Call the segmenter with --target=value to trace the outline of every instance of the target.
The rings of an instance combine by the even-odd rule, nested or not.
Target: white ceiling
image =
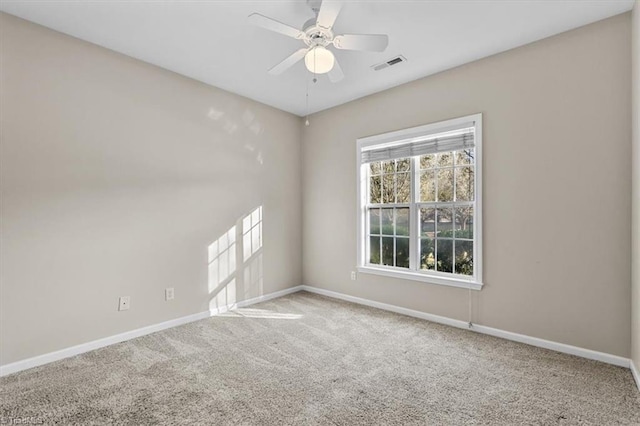
[[[209,84],[301,116],[307,113],[305,102],[306,79],[311,79],[302,61],[280,76],[267,75],[268,69],[302,46],[302,42],[249,25],[246,17],[254,11],[299,28],[314,15],[304,0],[223,1],[217,0],[138,1],[0,0],[0,10]],[[385,53],[372,53],[339,51],[335,53],[345,73],[345,79],[334,85],[325,76],[319,76],[317,84],[309,83],[309,112],[320,111],[413,80],[630,10],[634,0],[534,0],[366,1],[346,1],[334,27],[334,33],[385,33],[389,35],[389,46]],[[370,67],[398,55],[403,54],[409,61],[377,72]]]

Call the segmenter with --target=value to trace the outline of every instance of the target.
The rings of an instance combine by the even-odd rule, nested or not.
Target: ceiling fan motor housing
[[[333,40],[333,32],[329,29],[321,27],[316,24],[316,19],[312,18],[305,23],[303,27],[303,31],[305,34],[304,42],[310,47],[321,46],[325,47],[330,44]]]

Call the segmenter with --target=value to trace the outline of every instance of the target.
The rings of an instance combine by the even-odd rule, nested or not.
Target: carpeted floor
[[[0,425],[17,418],[40,424],[153,424],[340,425],[461,425],[465,424],[528,425],[579,424],[593,425],[640,424],[640,398],[629,370],[508,341],[302,292],[102,349],[0,379]]]

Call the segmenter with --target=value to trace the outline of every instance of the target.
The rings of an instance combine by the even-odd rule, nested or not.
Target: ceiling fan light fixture
[[[348,34],[334,35],[333,26],[345,0],[306,0],[316,16],[308,20],[301,29],[286,24],[258,13],[249,14],[248,20],[255,25],[270,31],[284,35],[303,42],[305,45],[268,70],[270,75],[279,75],[292,67],[304,58],[306,67],[311,73],[318,74],[328,73],[328,80],[335,84],[344,78],[344,74],[337,59],[326,47],[331,46],[336,49],[357,51],[382,52],[387,48],[389,40],[387,34]],[[314,82],[318,80],[314,76]]]
[[[335,58],[332,52],[322,46],[316,46],[307,52],[305,56],[305,64],[307,69],[311,72],[317,74],[323,74],[329,72],[333,67],[335,62]]]

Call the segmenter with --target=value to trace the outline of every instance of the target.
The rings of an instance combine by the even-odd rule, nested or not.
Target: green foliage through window
[[[369,163],[368,168],[368,263],[376,265],[410,268],[411,209],[417,208],[416,221],[419,250],[416,267],[422,270],[473,276],[474,272],[474,212],[475,190],[475,149],[466,149],[414,157],[415,162],[408,158]],[[415,198],[411,193],[413,175],[417,178]]]

